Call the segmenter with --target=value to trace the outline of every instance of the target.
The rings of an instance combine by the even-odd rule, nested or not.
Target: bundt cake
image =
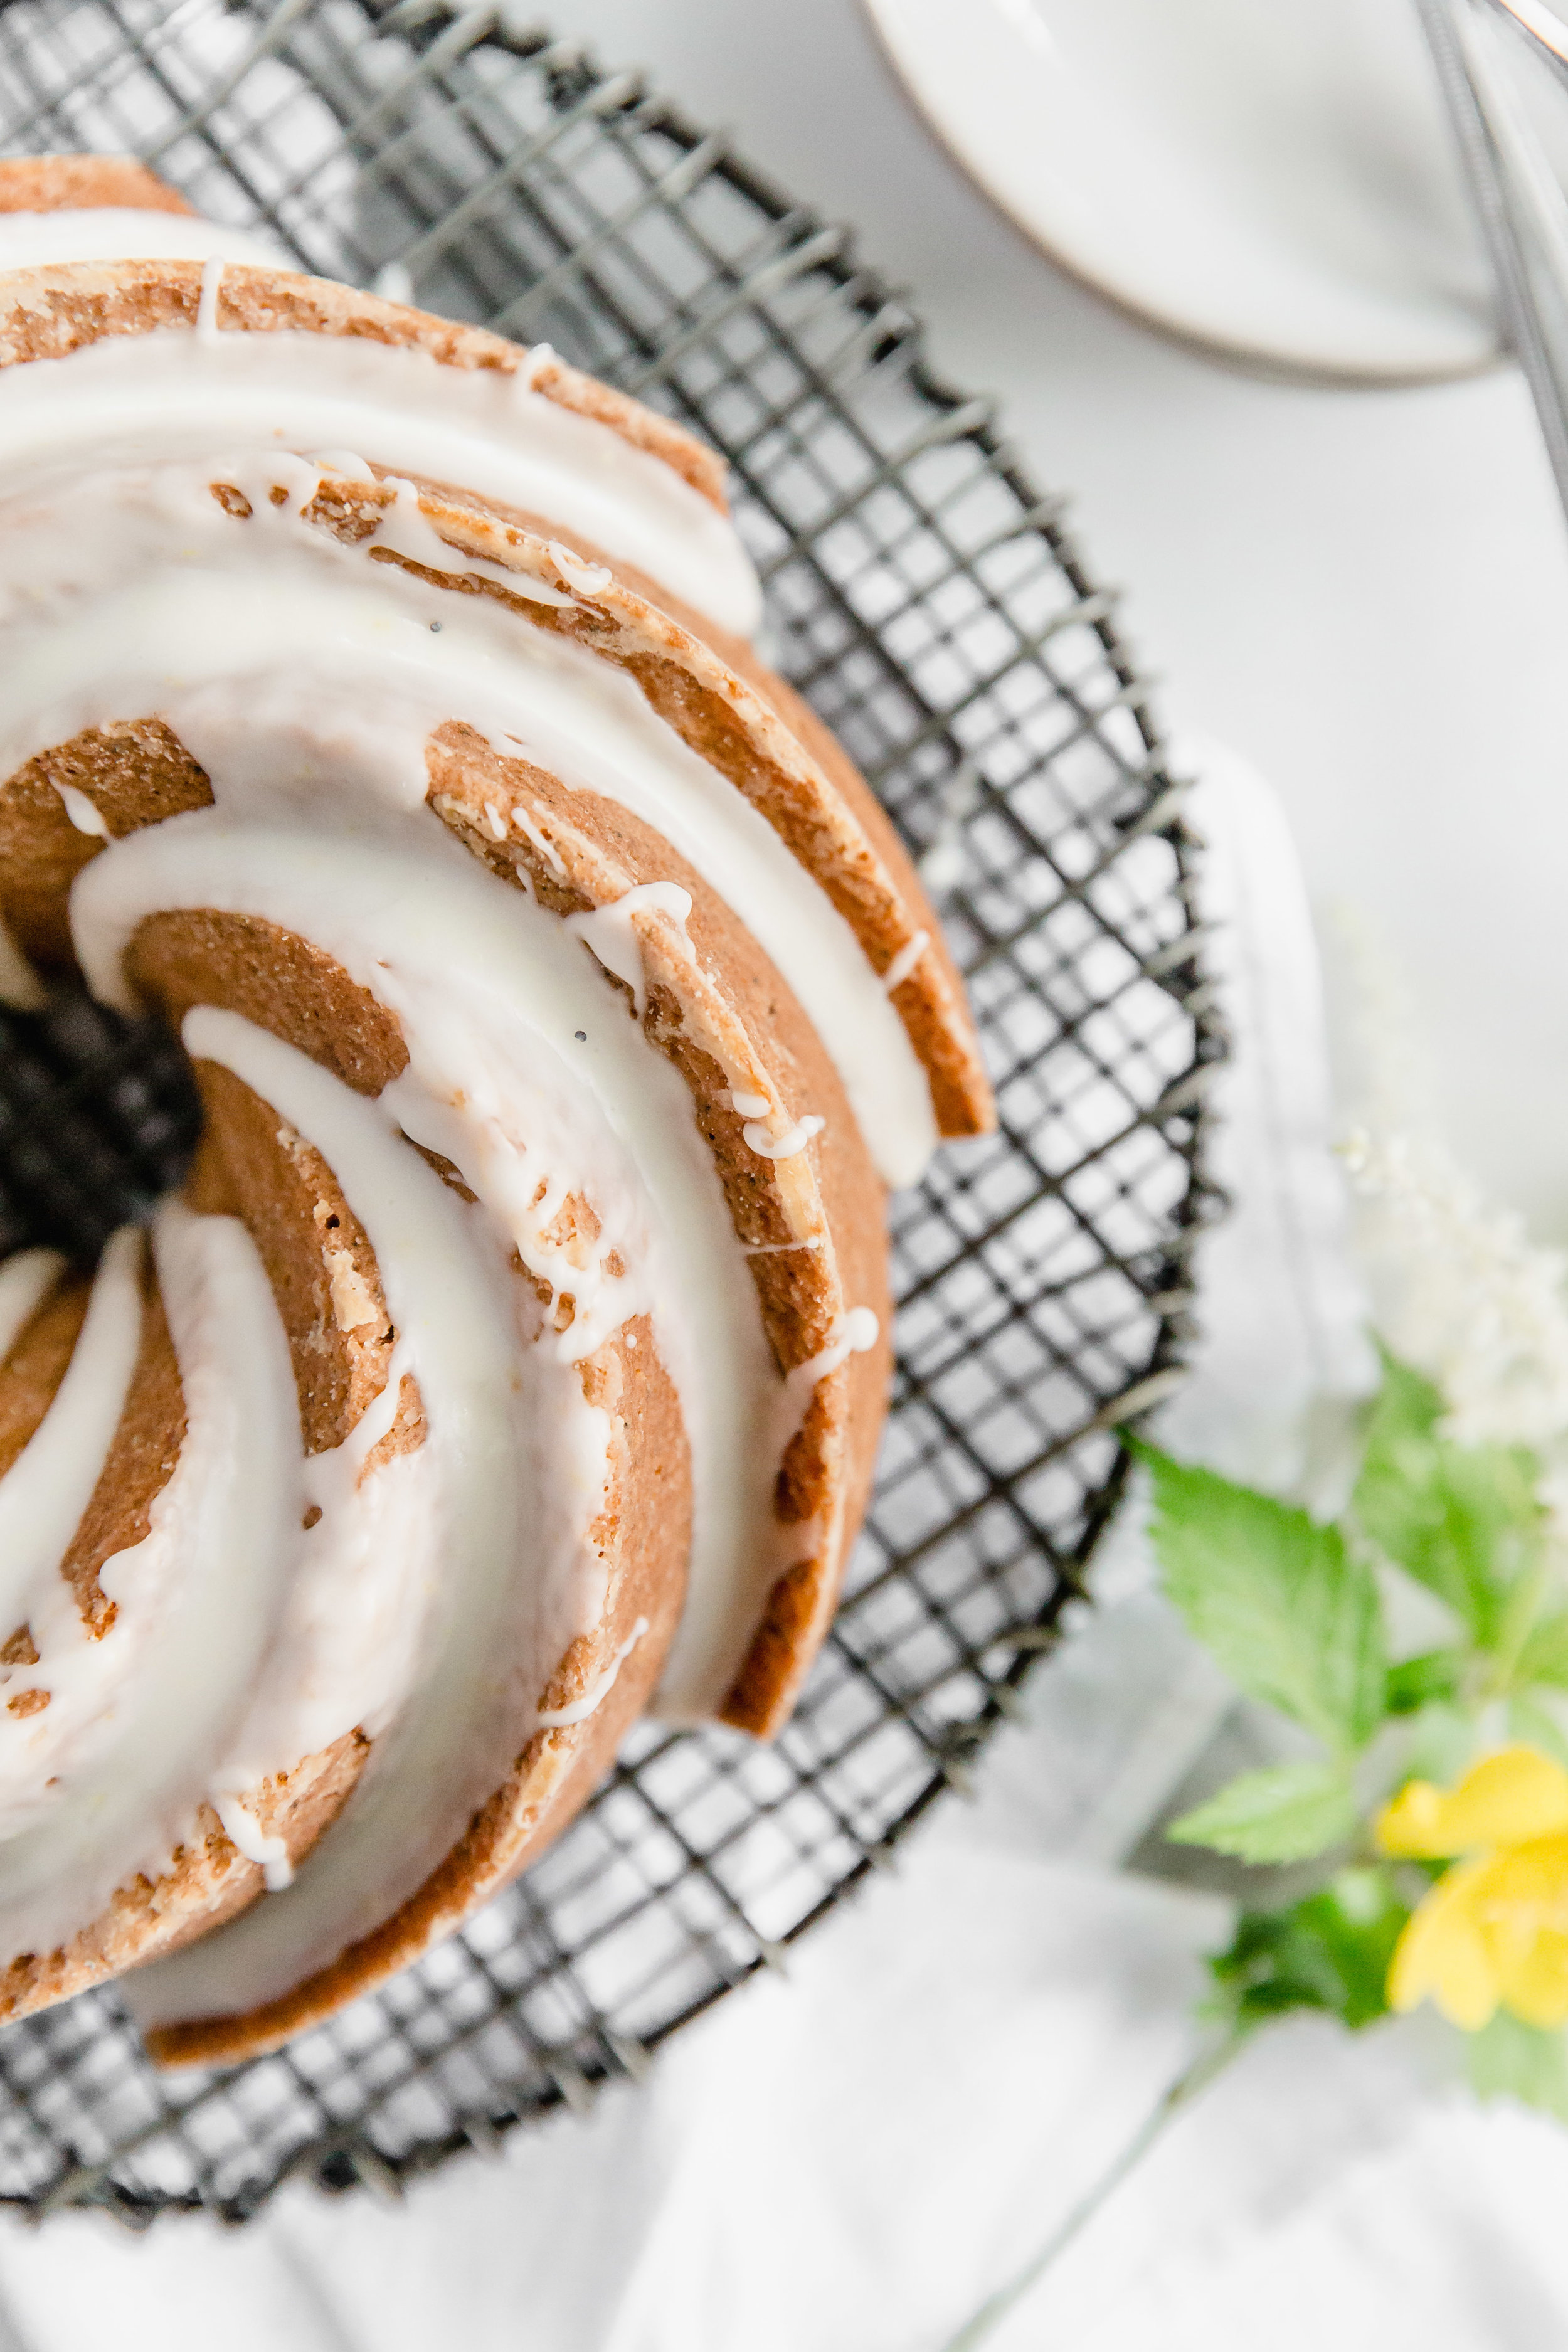
[[[26,1005],[68,968],[107,1005],[157,1009],[181,1034],[202,1095],[205,1131],[184,1192],[114,1238],[91,1276],[39,1249],[0,1266],[0,2015],[15,2016],[113,1976],[165,2063],[226,2061],[270,2048],[427,1948],[541,1851],[589,1795],[641,1710],[771,1736],[785,1717],[827,1624],[872,1475],[889,1368],[883,1188],[913,1181],[938,1138],[984,1131],[991,1103],[960,983],[909,862],[845,753],[747,644],[760,604],[713,456],[679,429],[553,358],[287,268],[125,161],[56,157],[0,169],[0,994]]]

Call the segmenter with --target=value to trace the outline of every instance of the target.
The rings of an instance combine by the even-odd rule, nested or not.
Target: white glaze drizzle
[[[247,447],[341,450],[397,472],[461,486],[486,499],[562,525],[663,584],[723,627],[749,636],[761,614],[757,579],[730,520],[662,459],[630,444],[612,428],[531,390],[525,374],[447,365],[416,348],[300,330],[216,331],[174,328],[106,338],[63,356],[0,369],[0,444],[8,466],[39,480],[52,468],[154,461],[184,454],[219,456]]]
[[[114,1735],[147,1648],[193,1563],[181,1539],[182,1502],[195,1474],[189,1442],[169,1482],[151,1501],[148,1532],[140,1542],[103,1560],[98,1571],[100,1587],[115,1610],[107,1626],[88,1626],[72,1591],[58,1573],[40,1578],[27,1601],[26,1618],[36,1655],[0,1669],[0,1690],[9,1698],[26,1693],[45,1695],[44,1709],[0,1716],[0,1839],[15,1836],[47,1813],[59,1790],[74,1783]]]
[[[85,835],[107,839],[110,836],[107,823],[89,795],[79,787],[57,781],[55,785],[69,822],[76,830]]]
[[[214,225],[197,216],[146,208],[105,206],[0,214],[0,271],[87,260],[177,258],[204,260],[215,257],[271,268],[291,267],[264,236]]]
[[[585,561],[558,540],[552,539],[547,542],[549,551],[563,577],[572,588],[591,598],[601,593],[611,585],[612,574],[605,566]]]
[[[279,1893],[292,1883],[293,1872],[285,1840],[280,1836],[265,1833],[237,1795],[226,1794],[215,1789],[210,1799],[223,1829],[242,1856],[262,1868],[268,1893]]]
[[[761,1119],[770,1115],[773,1107],[767,1096],[731,1089],[730,1099],[733,1109],[745,1119]]]
[[[27,1324],[57,1284],[66,1262],[60,1252],[40,1247],[19,1252],[0,1265],[0,1363],[5,1360]]]
[[[531,575],[525,580],[499,563],[453,547],[444,541],[421,509],[417,487],[410,480],[388,473],[383,480],[395,493],[392,508],[383,510],[374,534],[374,544],[437,573],[488,579],[530,602],[560,607],[573,604],[570,595]],[[314,496],[320,481],[319,471],[293,510],[298,515]]]
[[[222,256],[213,255],[204,262],[195,328],[195,334],[205,341],[216,338],[220,331],[217,307],[225,265]]]
[[[630,1633],[616,1650],[609,1662],[579,1698],[557,1709],[537,1708],[534,1720],[537,1728],[568,1727],[586,1720],[596,1712],[617,1681],[624,1662],[649,1630],[647,1618],[639,1615]]]
[[[41,1010],[47,1002],[47,992],[37,974],[13,938],[4,919],[0,917],[0,1003],[18,1011],[30,1012]]]
[[[279,453],[226,467],[255,509],[248,521],[228,516],[210,495],[206,468],[166,467],[147,478],[115,477],[11,513],[1,539],[12,663],[0,681],[0,751],[16,763],[89,724],[155,708],[204,765],[216,732],[237,790],[320,789],[329,778],[319,745],[331,743],[333,789],[409,805],[424,802],[427,736],[447,719],[465,718],[504,751],[513,744],[571,787],[605,794],[659,830],[729,904],[789,982],[841,1074],[870,1151],[889,1183],[913,1181],[937,1139],[928,1079],[902,1023],[850,926],[758,811],[653,712],[632,680],[608,664],[477,596],[460,599],[371,557],[389,530],[425,563],[437,535],[403,494],[374,536],[352,549],[298,519],[319,478],[305,461]],[[246,730],[255,747],[247,765],[232,747]],[[485,570],[447,548],[445,566]],[[275,478],[289,495],[275,507],[263,485]]]
[[[789,1125],[784,1132],[776,1136],[756,1120],[746,1121],[742,1129],[743,1139],[750,1149],[763,1157],[774,1160],[789,1159],[802,1152],[815,1137],[826,1129],[826,1121],[820,1114],[805,1114]]]
[[[377,479],[374,468],[362,457],[353,451],[335,449],[311,453],[313,461],[322,472],[334,474],[346,479],[370,483]]]
[[[920,929],[896,954],[881,977],[884,992],[889,995],[909,978],[931,945],[930,933]]]
[[[511,813],[511,824],[539,852],[558,879],[565,879],[567,866],[553,844],[520,807],[514,804]]]
[[[868,1352],[879,1343],[880,1323],[873,1309],[857,1306],[837,1319],[823,1349],[786,1374],[775,1442],[780,1457],[804,1424],[818,1383],[837,1370],[853,1354]]]
[[[251,1703],[214,1786],[220,1794],[243,1795],[258,1783],[325,1749],[355,1727],[373,1738],[385,1729],[416,1678],[423,1628],[439,1571],[444,1507],[437,1461],[421,1445],[368,1467],[368,1456],[396,1420],[405,1370],[413,1370],[411,1349],[401,1339],[395,1347],[386,1384],[340,1446],[307,1458],[302,1476],[312,1520],[300,1533],[289,1595],[270,1654],[260,1665]]]
[[[156,1268],[180,1371],[187,1426],[174,1474],[153,1505],[148,1537],[102,1567],[99,1580],[118,1608],[117,1621],[98,1643],[81,1638],[47,1667],[56,1696],[47,1710],[19,1721],[2,1713],[0,1764],[8,1782],[30,1771],[33,1784],[5,1813],[0,1845],[0,1914],[8,1949],[49,1951],[99,1914],[119,1885],[167,1869],[174,1843],[187,1835],[276,1623],[297,1538],[302,1503],[300,1436],[293,1376],[277,1307],[253,1243],[236,1219],[200,1217],[170,1201],[154,1220]],[[40,1743],[58,1739],[57,1709],[78,1736],[40,1768]],[[52,1765],[52,1786],[36,1785]]]
[[[544,366],[555,361],[556,355],[553,346],[545,341],[542,341],[524,350],[518,370],[519,376],[526,388],[531,389]]]
[[[170,1534],[170,1508],[178,1521],[179,1467],[167,1486],[152,1502],[147,1536],[101,1563],[97,1580],[115,1615],[95,1630],[84,1621],[73,1591],[59,1575],[44,1579],[29,1604],[27,1621],[36,1656],[0,1667],[0,1696],[7,1704],[0,1717],[0,1841],[16,1835],[47,1815],[60,1790],[75,1781],[114,1732],[128,1692],[188,1563]],[[9,1702],[30,1692],[44,1696],[43,1708],[13,1715]]]
[[[693,953],[684,928],[693,907],[689,893],[674,882],[656,881],[636,886],[615,901],[565,917],[565,929],[585,943],[601,965],[632,990],[637,1018],[641,1020],[647,1010],[647,996],[644,958],[637,916],[650,911],[664,916],[679,933],[689,961]]]
[[[63,1378],[32,1437],[0,1481],[0,1641],[28,1619],[30,1609],[54,1579],[99,1481],[124,1409],[142,1338],[142,1234],[127,1226],[111,1237],[96,1275],[85,1321]]]
[[[142,2022],[243,2009],[278,1996],[389,1916],[421,1883],[510,1767],[520,1723],[526,1727],[566,1643],[574,1558],[601,1498],[564,1493],[549,1458],[569,1383],[555,1375],[544,1351],[522,1347],[512,1317],[512,1292],[480,1219],[400,1139],[382,1104],[367,1101],[291,1047],[231,1013],[201,1006],[183,1024],[187,1050],[231,1068],[323,1154],[364,1229],[382,1270],[390,1311],[416,1366],[426,1418],[426,1447],[441,1462],[445,1522],[440,1572],[426,1627],[418,1680],[338,1816],[297,1869],[292,1885],[178,1955],[136,1973],[127,1995]],[[602,1496],[604,1416],[598,1416]]]

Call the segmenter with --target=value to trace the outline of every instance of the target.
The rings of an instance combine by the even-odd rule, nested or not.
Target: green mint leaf
[[[1385,1679],[1381,1608],[1371,1566],[1350,1552],[1339,1529],[1312,1521],[1308,1514],[1202,1469],[1179,1464],[1140,1440],[1134,1447],[1152,1474],[1155,1509],[1151,1532],[1166,1592],[1194,1633],[1242,1690],[1294,1718],[1332,1751],[1357,1748],[1370,1737],[1384,1712]]]
[[[1409,1913],[1384,1868],[1375,1866],[1342,1870],[1321,1891],[1277,1912],[1244,1912],[1230,1947],[1210,1961],[1220,2015],[1244,2030],[1297,2008],[1328,2011],[1356,2031],[1386,2013],[1386,1978],[1394,1949]]]
[[[1386,1691],[1386,1712],[1394,1717],[1410,1716],[1434,1701],[1451,1702],[1458,1697],[1466,1660],[1463,1651],[1441,1648],[1393,1664],[1388,1669]]]
[[[1513,1678],[1520,1685],[1543,1684],[1568,1689],[1568,1612],[1546,1616],[1531,1628],[1521,1649]]]
[[[1475,1641],[1484,1649],[1498,1640],[1506,1594],[1539,1549],[1541,1513],[1535,1492],[1540,1465],[1527,1449],[1493,1446],[1460,1447],[1438,1437],[1442,1401],[1437,1390],[1421,1375],[1384,1354],[1384,1380],[1373,1408],[1353,1505],[1361,1526],[1387,1556],[1453,1609]]]
[[[1346,1841],[1354,1832],[1358,1811],[1347,1770],[1340,1765],[1307,1760],[1247,1773],[1172,1824],[1164,1833],[1174,1842],[1205,1846],[1252,1864],[1285,1863],[1308,1859]]]
[[[1505,2011],[1499,2011],[1488,2025],[1467,2037],[1468,2071],[1473,2086],[1482,2098],[1506,2095],[1568,2121],[1568,2049],[1562,2031],[1544,2031],[1528,2026]]]

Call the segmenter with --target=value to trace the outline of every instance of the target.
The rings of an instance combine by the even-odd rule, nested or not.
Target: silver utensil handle
[[[1497,45],[1496,18],[1503,15],[1559,74],[1568,73],[1568,29],[1533,0],[1415,0],[1449,118],[1467,186],[1495,280],[1500,325],[1528,382],[1564,514],[1568,520],[1568,199],[1511,87]]]

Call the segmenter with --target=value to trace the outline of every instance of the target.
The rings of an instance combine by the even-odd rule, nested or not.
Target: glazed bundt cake
[[[983,1131],[991,1104],[960,984],[908,860],[844,752],[747,645],[760,605],[712,455],[678,428],[553,358],[284,268],[126,162],[71,158],[0,166],[0,992],[25,1004],[69,968],[108,1005],[157,1009],[180,1033],[201,1089],[205,1133],[183,1194],[113,1240],[91,1276],[37,1249],[0,1266],[0,2015],[16,2015],[119,1973],[153,2049],[167,2062],[226,2060],[269,2048],[427,1948],[540,1852],[591,1792],[639,1711],[772,1735],[786,1716],[826,1628],[868,1492],[889,1370],[883,1188],[914,1180],[938,1138]]]

